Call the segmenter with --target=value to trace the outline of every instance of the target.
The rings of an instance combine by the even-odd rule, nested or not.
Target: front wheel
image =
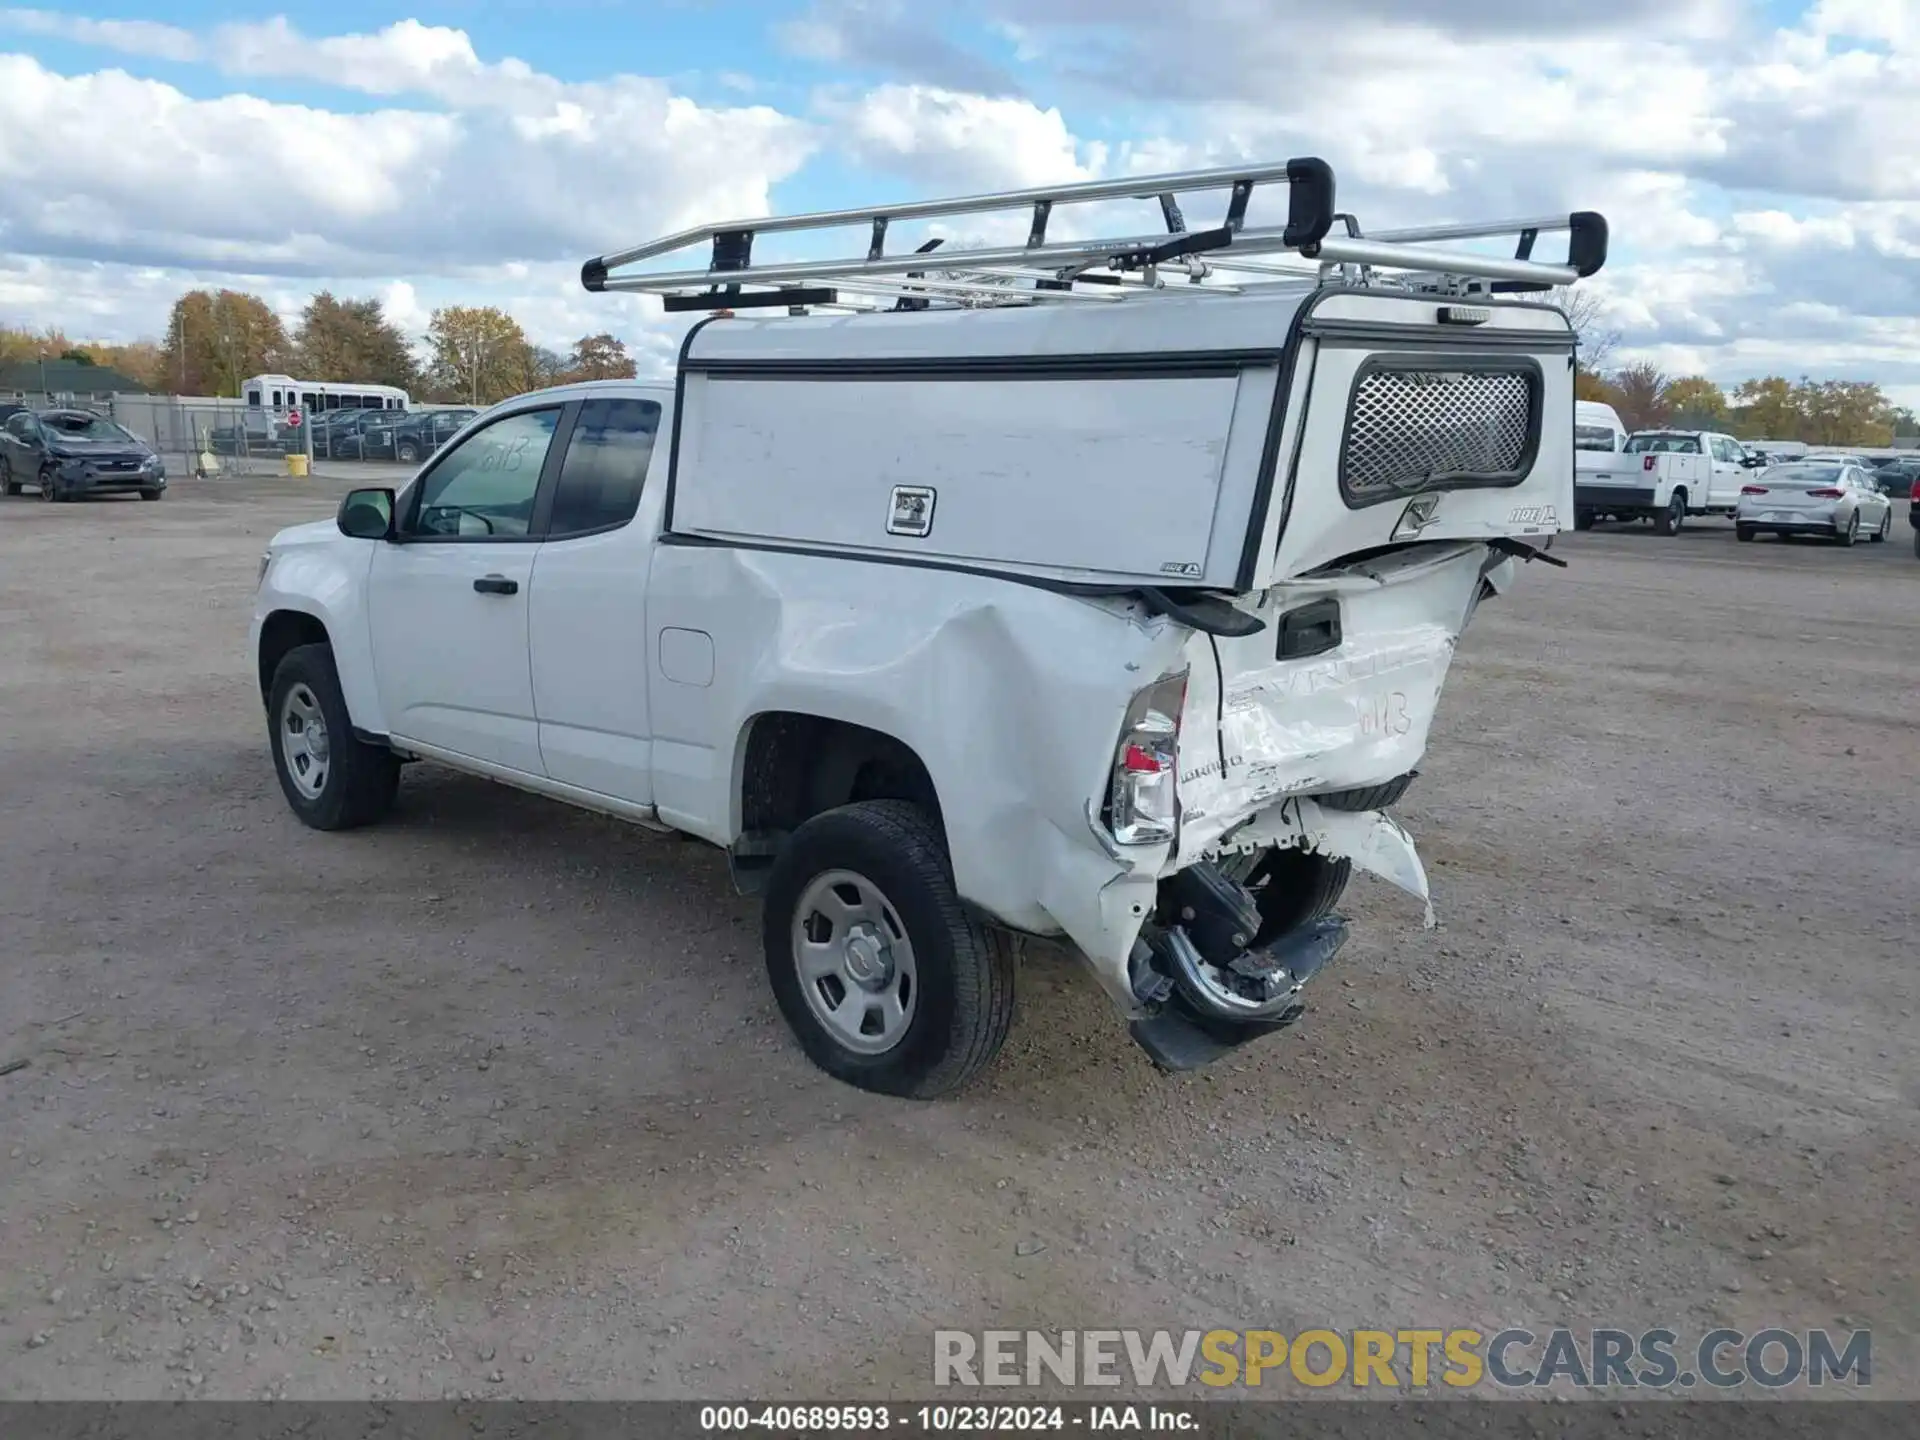
[[[4,453],[0,453],[0,490],[8,497],[18,496],[22,491],[22,485],[14,479],[9,461]]]
[[[41,471],[38,478],[38,492],[41,499],[48,502],[64,501],[68,498],[57,482],[54,471],[49,466]]]
[[[400,761],[387,747],[363,743],[355,736],[329,645],[318,643],[296,647],[281,658],[267,696],[271,746],[277,774],[289,805],[305,824],[320,831],[351,828],[377,821],[391,808],[397,792]]]
[[[159,501],[165,492],[158,488],[146,488],[139,492],[141,501]]]
[[[415,463],[419,458],[419,449],[411,442],[403,442],[396,448],[396,459],[402,463]]]
[[[924,1099],[949,1094],[977,1076],[998,1053],[1011,1025],[1017,947],[1011,937],[974,922],[960,903],[940,829],[924,809],[904,801],[878,800],[843,806],[811,818],[790,836],[768,876],[763,917],[765,962],[776,1001],[805,1052],[821,1070],[855,1087],[883,1094]]]

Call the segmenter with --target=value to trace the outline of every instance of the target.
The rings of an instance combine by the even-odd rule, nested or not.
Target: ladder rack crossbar
[[[581,269],[586,289],[668,296],[675,310],[780,305],[780,287],[839,284],[851,291],[952,303],[1017,304],[1062,297],[1116,299],[1127,295],[1189,293],[1229,295],[1271,288],[1204,283],[1218,271],[1314,282],[1336,277],[1348,283],[1430,286],[1435,276],[1443,289],[1542,290],[1566,286],[1601,269],[1609,243],[1605,218],[1593,212],[1391,229],[1367,236],[1353,216],[1335,211],[1333,171],[1322,161],[1308,158],[1258,166],[1199,170],[698,226],[590,260]],[[1027,243],[941,252],[938,238],[909,253],[886,253],[885,242],[890,223],[1031,208]],[[1045,233],[1054,205],[1120,199],[1158,200],[1165,231],[1156,234],[1048,240]],[[841,258],[756,263],[751,254],[757,235],[868,226],[870,240],[863,252]],[[1174,197],[1182,193],[1226,190],[1227,212],[1217,229],[1192,230]],[[1257,186],[1279,182],[1287,185],[1288,215],[1285,225],[1246,226],[1247,201]],[[615,269],[706,243],[713,249],[705,267],[613,274]],[[1534,260],[1533,249],[1541,233],[1568,234],[1565,263]],[[1498,239],[1516,242],[1510,256],[1436,247],[1445,242]],[[1255,257],[1294,257],[1291,266]]]
[[[600,257],[608,269],[659,256],[728,233],[764,234],[866,225],[876,220],[902,222],[1016,210],[1040,204],[1083,203],[1128,199],[1146,199],[1196,191],[1229,189],[1237,183],[1257,184],[1288,181],[1294,168],[1309,162],[1295,161],[1251,167],[1227,168],[995,192],[948,199],[906,202],[891,205],[738,220],[702,225]]]

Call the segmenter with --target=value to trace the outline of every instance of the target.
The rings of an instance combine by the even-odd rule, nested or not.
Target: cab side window
[[[529,535],[537,490],[561,412],[558,407],[524,412],[504,417],[471,434],[451,450],[422,477],[418,506],[408,532],[419,539],[519,539]]]
[[[547,534],[550,540],[615,528],[628,523],[636,513],[663,412],[657,402],[630,398],[591,399],[582,404],[561,466]]]

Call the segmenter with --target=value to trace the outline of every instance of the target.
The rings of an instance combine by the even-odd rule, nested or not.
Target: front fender
[[[376,541],[353,540],[340,535],[337,542],[275,550],[258,590],[249,632],[249,653],[257,658],[269,619],[278,612],[300,613],[316,620],[326,629],[348,712],[356,729],[383,736],[389,730],[375,679],[367,598],[367,577]]]

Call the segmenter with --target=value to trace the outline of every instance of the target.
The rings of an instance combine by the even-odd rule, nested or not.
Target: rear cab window
[[[636,398],[595,398],[582,404],[560,469],[547,534],[550,540],[625,526],[635,515],[653,452],[662,412],[658,402]]]

